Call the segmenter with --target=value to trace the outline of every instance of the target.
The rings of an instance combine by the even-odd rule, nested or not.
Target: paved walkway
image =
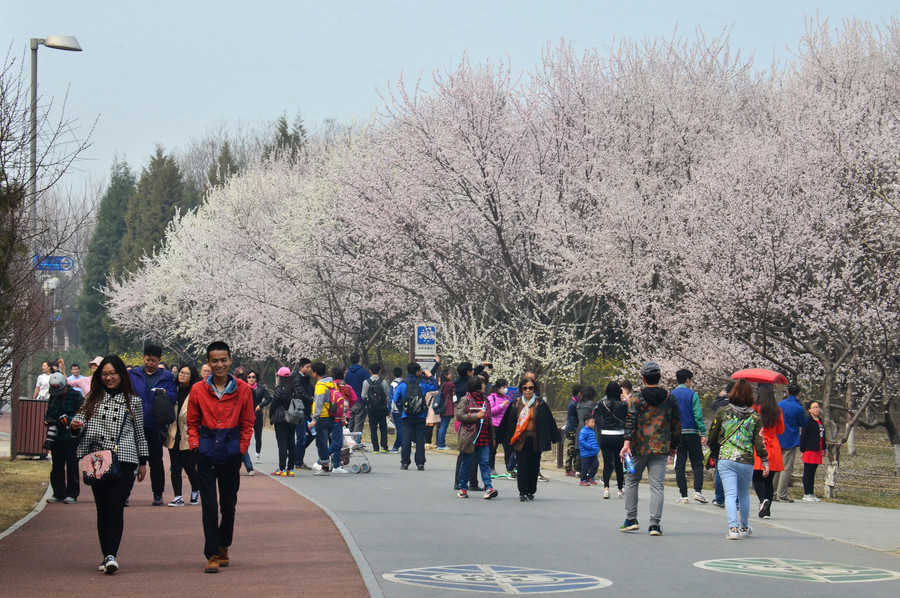
[[[518,503],[514,480],[495,480],[500,498],[487,502],[475,494],[461,501],[451,489],[456,453],[428,451],[425,471],[400,471],[398,454],[368,455],[374,470],[369,474],[315,477],[304,471],[293,478],[242,477],[232,566],[216,576],[204,575],[199,507],[151,508],[148,480],[136,487],[120,556],[121,572],[111,578],[96,573],[99,556],[89,492],[77,506],[48,505],[17,531],[0,540],[0,563],[15,563],[20,576],[4,576],[3,593],[13,596],[36,596],[58,592],[60,578],[87,592],[102,592],[110,596],[201,587],[222,596],[339,596],[440,597],[555,591],[584,589],[584,595],[600,595],[606,585],[617,594],[717,595],[727,586],[731,595],[845,596],[848,591],[868,596],[900,595],[900,511],[826,503],[775,503],[771,520],[752,519],[753,538],[727,542],[725,512],[710,505],[676,505],[677,489],[668,486],[660,539],[646,536],[649,487],[640,487],[639,532],[624,534],[617,530],[624,516],[623,500],[602,500],[599,488],[584,488],[548,466],[534,502]],[[267,432],[260,469],[270,472],[274,465],[274,436]],[[870,579],[864,586],[824,582]],[[867,567],[899,573],[871,575],[860,569]],[[576,585],[575,579],[597,580],[592,587]],[[724,558],[728,569],[710,570]],[[823,568],[805,561],[832,563]]]

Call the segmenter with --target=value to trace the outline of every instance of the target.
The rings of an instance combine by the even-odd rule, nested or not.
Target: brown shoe
[[[205,573],[218,573],[219,571],[220,564],[218,555],[214,555],[208,558],[208,562],[204,570]]]
[[[229,566],[229,556],[227,547],[219,547],[218,558],[218,563],[220,567],[225,567]]]

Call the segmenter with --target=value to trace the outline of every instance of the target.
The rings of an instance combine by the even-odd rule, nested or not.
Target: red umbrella
[[[753,383],[763,383],[787,385],[788,381],[784,375],[771,370],[760,368],[749,368],[740,370],[732,374],[731,379],[744,379]]]

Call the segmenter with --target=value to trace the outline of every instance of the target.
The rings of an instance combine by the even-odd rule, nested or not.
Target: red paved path
[[[130,507],[125,510],[125,530],[117,561],[122,569],[111,577],[96,571],[102,559],[95,524],[95,510],[90,490],[83,488],[78,505],[48,504],[39,514],[0,542],[0,597],[57,596],[186,596],[247,597],[290,596],[368,596],[368,591],[343,537],[330,518],[313,504],[271,478],[259,474],[253,478],[242,476],[237,508],[234,543],[230,551],[231,566],[214,575],[204,573],[203,540],[200,506],[152,507],[149,478],[134,487]],[[166,501],[171,499],[171,486],[166,478]],[[185,478],[185,492],[190,490]]]

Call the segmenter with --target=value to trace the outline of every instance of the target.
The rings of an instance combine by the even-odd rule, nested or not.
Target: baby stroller
[[[369,473],[372,469],[370,462],[360,445],[362,434],[361,432],[352,433],[345,428],[343,432],[343,443],[340,455],[342,466],[347,466],[346,468],[352,473]]]

